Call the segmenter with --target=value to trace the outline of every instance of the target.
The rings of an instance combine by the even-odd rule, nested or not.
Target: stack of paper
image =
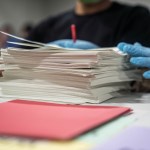
[[[4,65],[3,64],[3,60],[1,56],[0,57],[0,66]],[[2,75],[3,69],[0,69],[0,77],[2,77]]]
[[[29,99],[36,100],[50,101],[70,103],[98,103],[116,96],[120,95],[120,91],[127,89],[129,89],[129,82],[138,78],[139,78],[137,71],[128,64],[128,60],[127,56],[122,54],[115,48],[110,48],[90,50],[85,51],[82,50],[64,49],[57,47],[50,46],[48,47],[43,47],[30,50],[26,49],[14,48],[2,49],[2,57],[5,64],[5,71],[3,75],[4,76],[0,83],[1,91],[1,96],[10,97]]]

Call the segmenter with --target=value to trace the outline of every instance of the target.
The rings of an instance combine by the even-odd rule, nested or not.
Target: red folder
[[[0,135],[9,135],[36,138],[57,139],[62,140],[66,140],[74,138],[79,135],[103,124],[130,111],[130,108],[122,107],[99,106],[81,106],[57,104],[38,102],[22,101],[17,101],[2,103],[0,105]]]

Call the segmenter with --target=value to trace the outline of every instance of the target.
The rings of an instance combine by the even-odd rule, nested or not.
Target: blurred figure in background
[[[22,38],[27,38],[30,34],[33,28],[33,27],[32,23],[25,23],[21,28],[20,33],[19,33]]]
[[[2,34],[0,34],[0,48],[4,48],[14,46],[9,43],[6,42],[9,41],[11,42],[16,40],[15,39],[6,35]],[[14,30],[12,25],[7,23],[3,25],[0,27],[1,32],[2,31],[10,34],[14,34]]]
[[[113,2],[110,0],[76,0],[76,4],[74,9],[61,14],[56,16],[50,17],[42,22],[36,27],[34,29],[28,38],[30,40],[46,43],[52,42],[63,47],[76,48],[83,48],[85,49],[101,47],[111,47],[115,46],[122,41],[130,43],[138,42],[146,46],[150,46],[150,13],[148,9],[144,7],[140,6],[132,6],[121,4],[117,2]],[[71,24],[75,24],[77,29],[77,37],[78,39],[74,44],[71,39],[71,33],[70,28]],[[86,44],[86,41],[91,42]]]
[[[21,41],[15,38],[8,36],[4,34],[0,34],[0,46],[1,48],[14,47],[20,47],[14,44],[8,43],[8,41],[11,42],[21,42]],[[25,23],[21,28],[19,32],[19,36],[23,38],[27,38],[31,32],[31,31],[33,27],[34,26],[30,23]],[[12,25],[10,24],[5,24],[0,27],[0,31],[6,32],[7,33],[15,35],[15,33]]]

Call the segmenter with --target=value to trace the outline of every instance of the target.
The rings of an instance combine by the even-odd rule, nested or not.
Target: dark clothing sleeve
[[[30,40],[40,42],[46,43],[44,41],[45,37],[49,36],[48,35],[48,32],[52,32],[52,30],[50,30],[50,29],[54,23],[55,19],[52,18],[54,17],[51,17],[47,20],[45,20],[35,27],[31,32],[31,33],[27,39]]]
[[[123,20],[121,24],[120,25],[120,30],[118,34],[118,38],[117,41],[119,42],[123,41],[124,42],[132,43],[138,42],[146,46],[150,46],[150,13],[146,8],[137,6],[138,7],[135,7],[129,11],[128,15],[121,19]]]

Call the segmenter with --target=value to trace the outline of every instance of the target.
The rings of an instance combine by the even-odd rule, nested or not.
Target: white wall
[[[18,29],[26,22],[33,22],[35,25],[43,19],[50,15],[53,15],[64,11],[74,6],[75,0],[0,0],[0,26],[5,23],[9,23],[13,25],[16,30],[20,30]]]
[[[145,5],[145,6],[150,8],[150,0],[117,0],[120,2],[132,4],[140,4]]]
[[[49,14],[57,14],[69,9],[74,7],[76,0],[46,0],[47,2],[46,9],[47,7],[47,9],[46,13]]]
[[[23,23],[31,21],[36,24],[42,20],[43,19],[50,15],[57,14],[62,12],[73,7],[75,3],[76,0],[0,0],[0,25],[4,23],[10,23],[14,26],[16,30],[19,30],[20,27]],[[127,3],[137,4],[138,3],[143,4],[150,8],[150,0],[117,0],[119,1]]]
[[[17,29],[25,22],[31,21],[35,23],[42,19],[45,14],[44,9],[45,6],[42,0],[0,0],[0,24],[6,23],[10,23]]]

